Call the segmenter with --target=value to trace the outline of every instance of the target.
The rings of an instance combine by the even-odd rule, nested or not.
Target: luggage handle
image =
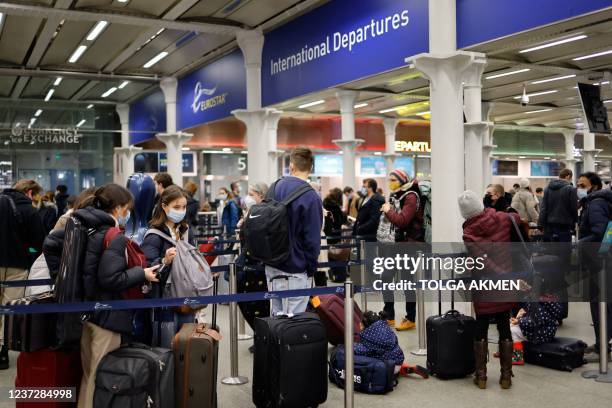
[[[438,303],[439,315],[442,315],[442,291],[439,287],[438,292]],[[454,300],[455,302],[454,295],[454,291],[451,291],[451,304],[450,309],[448,313],[453,312],[460,313],[455,310]],[[442,269],[438,267],[438,273],[439,271],[438,277],[439,281],[442,281]],[[451,268],[451,279],[454,280],[454,269]]]

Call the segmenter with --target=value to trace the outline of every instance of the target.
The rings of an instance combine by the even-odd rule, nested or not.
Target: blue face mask
[[[174,223],[179,223],[185,218],[186,212],[187,211],[179,211],[172,209],[170,209],[167,215],[168,219]]]
[[[581,188],[577,189],[577,195],[579,200],[580,200],[588,196],[588,192],[587,189],[586,189]]]
[[[119,226],[121,227],[125,227],[130,219],[131,213],[128,209],[126,216],[125,217],[121,216],[118,216],[117,221]]]

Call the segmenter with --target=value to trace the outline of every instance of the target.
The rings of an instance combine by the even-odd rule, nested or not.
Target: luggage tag
[[[319,307],[321,303],[319,296],[313,296],[311,299],[311,303],[312,305],[315,309]]]

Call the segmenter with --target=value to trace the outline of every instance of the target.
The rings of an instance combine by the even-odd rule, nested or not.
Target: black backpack
[[[24,245],[22,234],[24,230],[24,222],[22,214],[18,210],[12,197],[4,193],[0,193],[0,230],[3,234],[7,234],[5,242],[14,244],[10,245],[5,248],[0,249],[0,254],[5,253],[6,257],[10,257],[14,256],[15,247],[23,251],[28,251],[27,245]],[[2,255],[0,258],[4,258]]]
[[[289,225],[287,206],[292,202],[307,192],[312,190],[311,186],[306,182],[280,202],[275,200],[275,189],[279,179],[271,187],[265,199],[261,203],[253,205],[244,220],[242,230],[244,237],[244,243],[247,257],[274,266],[282,264],[289,256],[292,245],[290,238]]]

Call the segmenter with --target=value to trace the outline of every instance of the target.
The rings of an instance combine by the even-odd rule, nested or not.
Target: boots
[[[503,390],[504,389],[509,389],[512,384],[512,377],[513,375],[512,370],[513,342],[510,340],[506,340],[504,341],[500,341],[499,347],[500,351],[500,357],[501,373],[499,382]]]
[[[0,370],[5,370],[9,368],[9,361],[8,350],[7,346],[3,345],[0,350]]]
[[[474,377],[474,384],[476,385],[481,389],[486,389],[487,373],[488,345],[487,340],[481,340],[479,341],[474,341],[475,367],[476,369]]]

